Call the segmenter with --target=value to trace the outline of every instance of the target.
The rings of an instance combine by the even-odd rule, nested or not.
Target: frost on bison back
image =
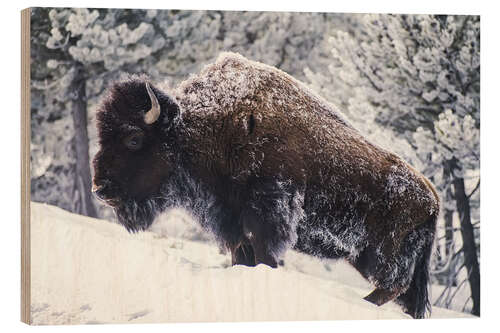
[[[223,53],[216,61],[172,90],[153,85],[146,76],[132,76],[113,85],[102,102],[97,115],[100,149],[94,160],[94,191],[97,196],[115,209],[119,221],[131,232],[147,229],[157,214],[171,207],[183,207],[190,210],[204,228],[215,235],[220,244],[231,251],[233,264],[255,265],[261,263],[276,267],[280,257],[288,247],[322,258],[344,258],[377,287],[366,299],[378,305],[394,300],[403,306],[404,310],[415,318],[423,318],[429,305],[427,290],[429,261],[440,201],[428,180],[397,156],[369,142],[343,118],[339,112],[295,79],[275,68],[251,61],[232,53]]]

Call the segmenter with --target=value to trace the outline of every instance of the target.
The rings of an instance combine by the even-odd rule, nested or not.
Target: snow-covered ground
[[[57,207],[31,202],[31,293],[32,299],[31,314],[33,324],[71,324],[165,322],[301,320],[366,319],[399,319],[408,318],[397,305],[391,303],[378,307],[362,299],[373,289],[356,271],[344,262],[323,261],[291,251],[286,254],[284,266],[274,269],[262,265],[252,268],[241,266],[230,267],[230,257],[205,239],[181,236],[191,229],[183,221],[189,218],[179,213],[168,218],[182,223],[172,223],[164,229],[161,224],[152,227],[153,232],[128,234],[123,227],[116,224],[69,213]],[[466,314],[433,307],[432,318],[471,317]]]

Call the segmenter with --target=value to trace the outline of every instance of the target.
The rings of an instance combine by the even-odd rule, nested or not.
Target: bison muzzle
[[[427,179],[396,155],[370,142],[348,123],[337,110],[298,81],[278,69],[248,60],[237,54],[223,53],[215,63],[207,66],[198,74],[181,83],[176,89],[164,89],[154,85],[144,76],[131,76],[113,85],[100,105],[97,116],[100,150],[93,161],[95,172],[93,190],[98,197],[114,208],[119,222],[131,232],[147,229],[157,214],[169,208],[182,207],[187,208],[205,229],[214,234],[220,244],[231,251],[233,264],[255,265],[261,263],[274,267],[285,250],[291,248],[321,258],[344,258],[377,288],[365,298],[378,306],[394,299],[414,318],[422,318],[430,307],[428,296],[428,269],[440,201],[433,187]]]

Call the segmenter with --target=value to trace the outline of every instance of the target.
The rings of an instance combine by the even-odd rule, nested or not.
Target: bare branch
[[[448,306],[456,295],[460,289],[469,279],[470,273],[469,273],[466,279],[462,280],[458,286],[456,288],[453,293],[450,297],[447,303],[447,308]]]
[[[461,253],[463,249],[460,249],[451,256],[448,256],[445,263],[444,264],[440,269],[432,270],[431,269],[431,274],[439,274],[447,271],[451,265],[451,264],[453,261],[457,256],[457,255]],[[454,243],[453,241],[452,245]]]
[[[469,302],[472,298],[473,297],[469,296],[464,304],[463,308],[462,308],[461,312],[465,312],[466,307]]]
[[[55,80],[49,84],[46,79],[43,83],[43,84],[38,81],[36,81],[32,80],[31,83],[32,87],[38,90],[47,90],[55,86],[59,83],[59,80]]]
[[[480,185],[480,179],[479,179],[475,187],[472,192],[468,195],[467,194],[467,199],[470,199],[472,196],[478,189]]]
[[[65,40],[62,44],[58,42],[56,43],[58,44],[53,47],[51,48],[53,49],[61,49],[65,48],[68,44],[70,35],[70,33],[68,33],[65,38]]]

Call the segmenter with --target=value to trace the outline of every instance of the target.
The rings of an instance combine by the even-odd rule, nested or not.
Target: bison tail
[[[397,298],[397,302],[404,306],[406,312],[416,319],[421,319],[425,317],[426,313],[431,313],[431,304],[429,298],[429,267],[435,232],[437,214],[434,214],[425,224],[420,226],[418,232],[421,238],[420,240],[423,245],[420,249],[419,254],[416,260],[413,276],[409,287],[406,292],[402,294]]]

